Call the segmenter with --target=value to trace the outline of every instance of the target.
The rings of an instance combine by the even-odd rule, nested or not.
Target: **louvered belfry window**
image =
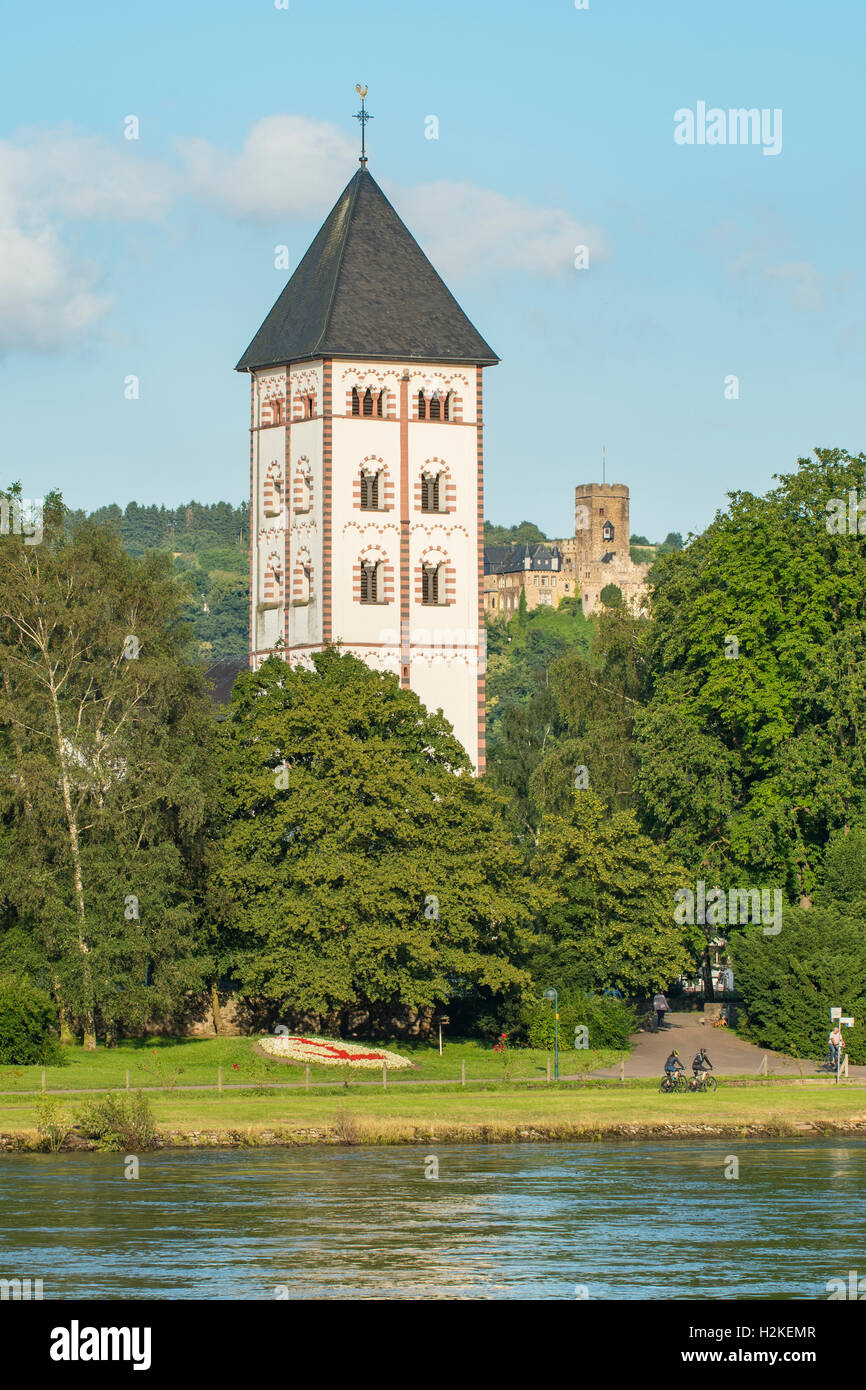
[[[443,416],[446,421],[450,419],[451,392],[450,392],[445,396],[443,410]]]
[[[422,570],[422,604],[427,605],[439,605],[439,565],[425,564]]]
[[[422,420],[427,418],[427,403],[423,391],[419,391],[418,396],[418,419]]]
[[[379,473],[364,473],[361,477],[361,508],[365,510],[379,510]]]
[[[384,389],[378,394],[377,401],[377,416],[383,419],[385,411],[384,409],[385,403],[385,393]]]
[[[358,416],[360,413],[360,402],[357,387],[353,387],[352,389],[351,412],[353,416]]]
[[[434,475],[423,474],[422,479],[421,510],[425,512],[438,512],[440,508],[439,502],[440,494],[440,480],[439,475]]]
[[[363,400],[363,416],[368,417],[373,416],[373,400],[372,393],[369,387],[368,387],[365,392]]]
[[[361,603],[378,603],[378,563],[363,561],[361,565]]]
[[[441,402],[437,392],[433,396],[430,402],[430,407],[429,418],[432,420],[439,420],[441,417]]]

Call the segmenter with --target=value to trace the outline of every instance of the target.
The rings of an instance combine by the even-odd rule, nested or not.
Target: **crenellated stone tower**
[[[432,711],[441,708],[479,772],[485,767],[485,650],[482,601],[483,523],[482,369],[499,361],[463,312],[362,162],[237,366],[250,374],[251,667],[275,652],[289,661],[309,664],[311,653],[337,641],[378,671],[394,673]]]

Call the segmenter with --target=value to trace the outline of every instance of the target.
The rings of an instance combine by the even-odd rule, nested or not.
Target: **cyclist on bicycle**
[[[665,1073],[672,1078],[676,1075],[678,1071],[685,1072],[685,1068],[680,1058],[677,1050],[672,1050],[665,1062],[664,1067]]]
[[[713,1067],[705,1048],[701,1047],[700,1051],[695,1056],[692,1063],[693,1078],[696,1083],[705,1071],[712,1071]]]

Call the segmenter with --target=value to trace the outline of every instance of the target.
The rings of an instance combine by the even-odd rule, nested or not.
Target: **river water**
[[[42,1278],[45,1298],[299,1298],[618,1299],[827,1299],[827,1281],[866,1273],[866,1139],[639,1144],[453,1146],[145,1153],[136,1178],[126,1178],[124,1155],[0,1155],[0,1278]]]

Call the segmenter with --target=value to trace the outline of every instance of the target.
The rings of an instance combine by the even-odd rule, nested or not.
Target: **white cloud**
[[[590,262],[605,255],[604,239],[596,229],[584,227],[563,209],[541,207],[467,182],[440,181],[409,188],[382,181],[387,194],[436,267],[449,276],[516,270],[535,275],[554,275],[573,269],[576,246],[590,246]],[[240,220],[267,221],[315,216],[323,218],[357,166],[357,142],[330,124],[298,116],[281,115],[264,118],[251,128],[240,153],[227,152],[200,138],[176,142],[186,165],[185,185],[195,197]]]
[[[186,165],[185,186],[194,196],[241,220],[271,220],[300,218],[313,214],[325,214],[351,176],[357,157],[356,143],[336,127],[300,116],[276,115],[262,119],[249,131],[239,155],[219,148],[200,138],[178,139],[176,143]]]
[[[759,209],[750,230],[745,230],[729,220],[719,221],[710,233],[709,245],[722,255],[727,276],[734,282],[763,281],[777,286],[792,307],[806,312],[822,312],[826,309],[828,289],[823,274],[809,261],[792,259],[779,261],[779,254],[789,250],[792,240],[774,210]]]
[[[600,230],[580,224],[571,214],[560,208],[536,207],[521,198],[512,197],[466,182],[440,181],[402,190],[389,184],[389,195],[403,218],[434,264],[443,274],[463,276],[500,271],[518,271],[537,276],[555,276],[574,269],[575,249],[581,245],[590,248],[589,265],[608,254]]]
[[[53,349],[78,336],[99,321],[111,301],[94,290],[96,275],[94,269],[69,257],[51,228],[25,232],[21,228],[0,222],[0,351],[11,349]]]
[[[24,132],[13,141],[0,141],[0,349],[55,349],[78,337],[96,323],[108,309],[111,299],[97,290],[98,274],[91,264],[73,255],[61,242],[60,231],[63,220],[114,221],[155,220],[167,209],[172,193],[175,177],[160,164],[142,160],[133,144],[114,146],[102,137],[80,136],[71,131]]]
[[[790,261],[779,265],[765,267],[762,272],[764,278],[780,285],[791,305],[796,308],[813,312],[823,312],[826,306],[822,275],[811,263],[804,261]]]
[[[0,140],[0,350],[56,350],[93,329],[110,307],[111,297],[100,289],[98,269],[65,246],[62,231],[66,222],[154,222],[162,218],[182,195],[235,219],[256,222],[324,218],[357,165],[357,140],[336,126],[297,115],[274,115],[252,126],[239,152],[223,149],[200,138],[178,139],[177,146],[184,168],[180,175],[161,162],[144,158],[135,142],[82,134],[70,129],[19,132],[13,140]],[[543,207],[467,182],[440,181],[409,188],[388,184],[389,198],[445,278],[516,272],[537,276],[557,276],[573,270],[576,247],[589,246],[591,264],[606,254],[603,236],[559,207]]]

